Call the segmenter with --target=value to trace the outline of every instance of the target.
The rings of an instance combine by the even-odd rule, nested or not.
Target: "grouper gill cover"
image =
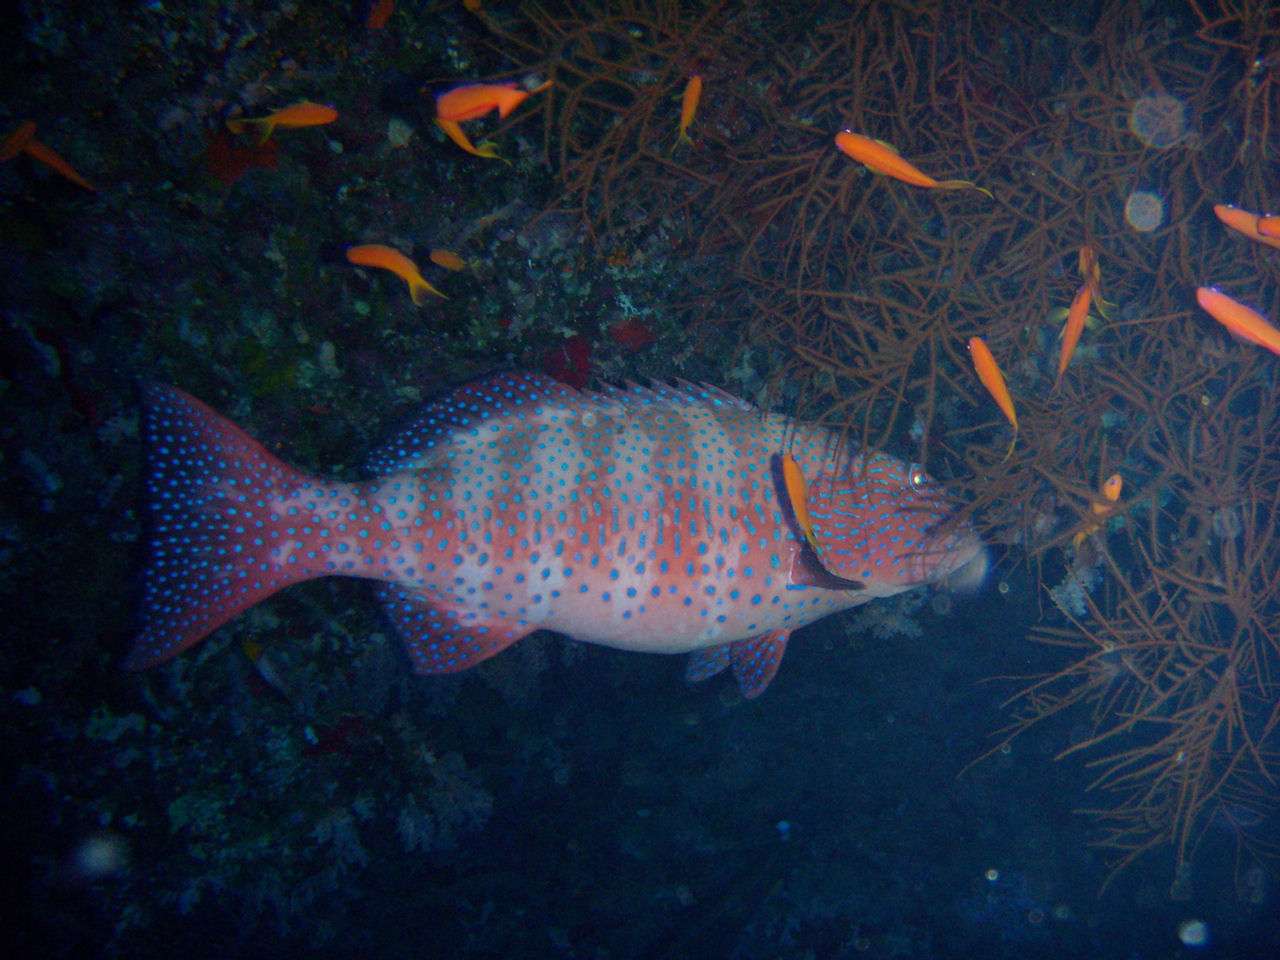
[[[686,675],[701,680],[731,665],[744,693],[757,696],[773,678],[792,630],[831,613],[941,579],[981,559],[980,543],[921,469],[879,453],[841,451],[831,432],[769,414],[714,388],[686,384],[581,392],[537,373],[505,373],[463,386],[433,403],[368,460],[370,480],[352,483],[316,479],[288,466],[211,408],[173,387],[145,387],[151,555],[145,574],[141,631],[125,665],[143,669],[176,655],[242,611],[290,584],[330,574],[373,579],[417,672],[452,672],[474,665],[539,628],[557,631],[578,640],[636,651],[694,654]],[[799,529],[776,468],[784,452],[794,458],[807,482],[812,541]]]

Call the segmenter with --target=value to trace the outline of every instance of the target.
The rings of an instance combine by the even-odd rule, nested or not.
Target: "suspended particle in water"
[[[122,873],[128,868],[129,858],[128,848],[122,837],[110,832],[101,832],[88,837],[74,851],[71,859],[73,875],[80,880],[88,882],[96,882]]]
[[[1180,942],[1184,945],[1190,947],[1199,947],[1206,946],[1209,941],[1209,929],[1205,923],[1197,919],[1190,919],[1182,921],[1178,926],[1177,933]]]
[[[1164,203],[1161,197],[1153,192],[1142,190],[1136,190],[1129,195],[1125,205],[1125,214],[1126,220],[1132,228],[1140,232],[1150,232],[1159,228],[1164,223]]]
[[[1259,866],[1254,866],[1245,873],[1242,883],[1241,899],[1245,902],[1254,905],[1260,905],[1267,901],[1267,872]]]
[[[1213,511],[1211,515],[1211,528],[1215,536],[1221,539],[1234,539],[1240,535],[1243,524],[1239,509],[1233,506],[1224,506]]]
[[[1190,138],[1190,126],[1185,102],[1164,93],[1140,97],[1133,105],[1129,115],[1129,128],[1143,143],[1156,148],[1165,149],[1182,143]]]

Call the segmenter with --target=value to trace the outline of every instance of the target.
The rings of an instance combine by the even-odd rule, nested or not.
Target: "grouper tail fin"
[[[317,520],[337,515],[330,511],[359,497],[351,486],[314,479],[286,464],[228,420],[198,400],[173,387],[149,383],[143,387],[146,457],[145,487],[150,534],[149,557],[144,573],[140,632],[123,665],[129,669],[146,669],[180,653],[238,614],[290,584],[323,575],[348,572],[340,560],[350,547]]]

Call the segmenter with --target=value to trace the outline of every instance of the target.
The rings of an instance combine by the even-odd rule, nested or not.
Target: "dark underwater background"
[[[1201,129],[1151,134],[1162,157],[1254,130],[1252,174],[1225,173],[1229,197],[1184,179],[1205,236],[1219,227],[1204,206],[1276,184],[1280,18],[1270,3],[628,3],[398,2],[377,27],[366,2],[22,3],[0,21],[0,137],[34,120],[37,137],[97,189],[88,190],[27,151],[0,161],[0,569],[4,896],[0,898],[0,949],[6,957],[767,958],[1263,958],[1280,956],[1276,816],[1276,648],[1260,646],[1256,682],[1242,699],[1261,748],[1254,790],[1224,795],[1182,832],[1146,823],[1162,840],[1119,869],[1091,756],[1060,756],[1132,700],[1086,701],[1009,734],[1027,679],[1063,670],[1072,651],[1028,639],[1038,628],[1072,629],[1070,521],[995,468],[1011,437],[957,351],[928,368],[929,408],[954,441],[926,464],[962,496],[1040,505],[1047,531],[1039,543],[990,522],[994,564],[986,584],[968,595],[927,589],[826,619],[798,632],[769,691],[746,702],[729,675],[687,685],[682,658],[620,652],[539,633],[465,674],[417,677],[362,582],[314,580],[273,597],[168,664],[135,674],[119,668],[134,627],[145,541],[137,382],[175,383],[225,413],[287,461],[316,474],[354,479],[362,454],[432,397],[494,368],[537,368],[575,386],[678,378],[709,383],[772,409],[859,430],[908,460],[928,444],[882,399],[830,412],[870,341],[782,319],[770,291],[849,279],[831,266],[799,283],[759,273],[790,234],[742,230],[743,260],[703,201],[736,175],[731,145],[749,135],[754,158],[769,158],[768,120],[830,70],[864,29],[917,52],[963,41],[1009,66],[1000,83],[1034,116],[1051,116],[1078,80],[1072,65],[1131,55],[1128,80],[1150,81],[1134,63],[1155,63]],[[928,238],[956,237],[984,198],[921,200],[908,186],[835,167],[829,116],[795,108],[788,124],[814,124],[832,209],[869,236],[903,211],[857,208],[852,193],[910,196]],[[559,78],[507,120],[476,122],[505,160],[469,157],[435,129],[430,93],[482,78],[534,83]],[[398,278],[349,266],[342,251],[353,243],[385,243],[410,254],[448,298],[416,307]],[[228,117],[259,116],[305,98],[337,107],[333,125],[276,132],[266,144],[227,132]],[[1235,363],[1219,376],[1275,391],[1275,356],[1233,344],[1202,315],[1194,328]],[[1027,357],[1009,368],[1023,396],[1046,393],[1057,351],[1055,327],[1023,333]],[[898,53],[864,83],[921,92],[929,63]],[[673,147],[685,75],[708,76],[691,146]],[[1010,104],[978,63],[945,77],[993,113]],[[1277,304],[1278,270],[1223,247],[1263,303]],[[1016,196],[1018,176],[963,155],[947,169]],[[1042,306],[1069,302],[1079,237],[1064,237],[1056,291]],[[901,117],[841,101],[845,119],[907,136]],[[1190,206],[1171,201],[1170,226],[1193,249]],[[1122,139],[1136,86],[1100,126]],[[427,260],[433,248],[456,251],[470,267],[452,274]],[[584,77],[614,64],[612,92],[592,95]],[[716,107],[717,86],[769,110]],[[1171,278],[1140,275],[1148,307]],[[975,244],[974,263],[1001,266],[996,248]],[[1279,486],[1270,473],[1257,481],[1273,511]],[[1027,292],[1002,278],[999,295],[1026,303]],[[644,59],[670,47],[682,58],[674,67]],[[1127,268],[1103,255],[1104,286]],[[907,406],[924,376],[912,358]],[[942,266],[932,288],[963,286]]]

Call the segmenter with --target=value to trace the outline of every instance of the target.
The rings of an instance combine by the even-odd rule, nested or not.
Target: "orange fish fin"
[[[994,196],[990,190],[977,185],[973,182],[961,180],[949,180],[938,182],[934,188],[939,189],[954,190],[971,189],[982,193],[994,200]]]
[[[475,155],[483,158],[492,159],[496,159],[510,167],[514,165],[511,161],[499,155],[497,151],[497,146],[493,141],[485,140],[476,145]]]
[[[229,132],[237,136],[248,133],[251,128],[256,128],[255,142],[260,145],[266,143],[270,138],[276,124],[274,117],[265,117],[263,118],[251,118],[229,119],[225,124]]]
[[[744,640],[733,642],[730,646],[730,656],[735,677],[745,698],[752,699],[763,693],[775,675],[785,652],[790,630],[781,630]]]
[[[418,673],[450,673],[467,669],[493,656],[534,631],[536,627],[513,616],[491,615],[486,617],[449,608],[439,603],[432,604],[398,586],[382,586],[378,595],[403,641],[414,671]]]
[[[999,463],[1005,463],[1011,456],[1015,448],[1017,439],[1017,429],[1015,425],[1014,430],[1014,435],[1006,452]]]
[[[32,137],[25,142],[22,149],[27,154],[45,165],[68,180],[87,190],[96,191],[97,187],[88,181],[77,172],[58,154],[46,145]]]
[[[414,305],[421,306],[428,302],[429,295],[434,295],[446,300],[450,298],[420,276],[409,278],[408,283],[411,297]]]
[[[437,117],[435,122],[446,136],[465,151],[475,156],[490,159],[498,159],[510,166],[510,162],[499,156],[496,150],[496,146],[490,141],[483,141],[478,145],[473,145],[457,121],[441,119]]]

